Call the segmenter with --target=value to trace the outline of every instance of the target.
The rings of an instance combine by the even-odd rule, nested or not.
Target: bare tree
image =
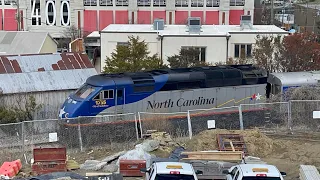
[[[80,29],[74,25],[70,25],[72,26],[65,28],[62,32],[63,36],[64,37],[58,40],[60,48],[67,48],[69,45],[69,43],[78,38],[85,38],[89,33],[90,32],[86,32],[82,29]]]

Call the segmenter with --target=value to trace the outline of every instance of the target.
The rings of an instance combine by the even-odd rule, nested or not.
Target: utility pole
[[[18,31],[21,31],[21,20],[20,5],[20,0],[16,0],[15,6],[16,4],[17,8],[17,11],[16,18],[18,26]]]
[[[308,20],[308,13],[309,5],[308,7],[309,3],[308,5],[308,0],[306,1],[307,5],[306,12],[306,16],[305,25],[304,32],[307,32]]]
[[[271,0],[271,21],[270,19],[271,25],[274,25],[274,0]]]

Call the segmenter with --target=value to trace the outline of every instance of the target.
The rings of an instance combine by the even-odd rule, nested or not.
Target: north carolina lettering
[[[187,99],[181,98],[174,102],[170,99],[169,99],[165,101],[160,102],[156,101],[148,101],[147,109],[156,109],[167,108],[171,108],[175,106],[180,107],[194,106],[205,105],[213,105],[214,103],[214,98],[209,98],[199,97],[196,99]]]

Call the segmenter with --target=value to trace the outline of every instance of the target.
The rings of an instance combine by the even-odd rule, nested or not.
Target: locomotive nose
[[[80,102],[74,100],[69,97],[68,98],[64,103],[59,111],[59,115],[58,115],[60,119],[67,118],[72,118],[74,117],[74,113],[75,113],[79,106]]]

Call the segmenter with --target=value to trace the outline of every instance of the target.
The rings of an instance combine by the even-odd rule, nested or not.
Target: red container
[[[32,171],[35,173],[39,175],[44,174],[55,172],[63,172],[67,171],[67,166],[65,161],[59,161],[55,162],[37,162],[32,165]]]
[[[34,148],[33,150],[34,162],[43,162],[62,161],[66,161],[66,149],[65,147],[61,147],[59,148]]]
[[[146,161],[144,160],[120,160],[119,164],[120,168],[120,174],[122,174],[124,178],[125,177],[141,177],[145,175],[145,174],[140,172],[141,167],[142,168],[146,168]]]

